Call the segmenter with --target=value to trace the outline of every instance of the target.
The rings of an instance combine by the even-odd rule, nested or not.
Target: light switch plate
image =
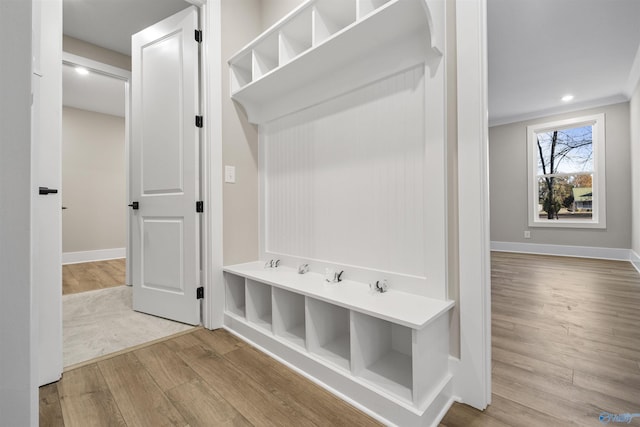
[[[225,166],[225,183],[235,183],[236,181],[235,167],[233,166]]]

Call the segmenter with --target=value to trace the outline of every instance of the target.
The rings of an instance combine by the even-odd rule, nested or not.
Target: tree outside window
[[[594,116],[544,124],[528,127],[528,135],[530,159],[530,226],[573,226],[600,227],[604,226],[604,204],[599,202],[604,202],[604,151],[601,147],[604,143],[604,115]]]

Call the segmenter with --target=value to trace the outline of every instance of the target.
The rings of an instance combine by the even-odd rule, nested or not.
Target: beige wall
[[[223,164],[236,167],[236,184],[225,183],[223,191],[223,231],[224,235],[223,250],[223,263],[227,265],[258,259],[258,173],[257,169],[258,159],[258,136],[256,127],[248,123],[244,110],[230,99],[229,72],[227,61],[232,55],[253,39],[261,32],[259,0],[223,0],[221,5],[222,23],[222,114]]]
[[[630,232],[631,228],[631,191],[629,102],[522,122],[493,127],[489,129],[490,171],[491,236],[491,241],[615,248],[631,248]],[[528,125],[598,113],[605,113],[606,143],[606,173],[607,229],[568,229],[528,227],[527,206],[527,151],[526,129]],[[524,239],[523,234],[524,230],[531,230],[531,239]]]
[[[640,83],[639,83],[631,100],[630,105],[631,139],[631,147],[632,205],[632,248],[637,256],[640,256]],[[637,266],[640,270],[640,259],[636,259]]]
[[[65,35],[63,37],[63,50],[64,52],[76,55],[100,62],[116,67],[131,71],[131,58],[128,56],[72,37]]]
[[[246,115],[241,106],[230,99],[228,59],[262,32],[302,2],[302,0],[223,0],[221,5],[222,21],[222,111],[223,165],[236,166],[236,184],[225,183],[223,193],[223,261],[225,265],[257,260],[259,256],[259,210],[258,177],[258,128],[247,121]]]
[[[63,252],[72,252],[119,248],[126,247],[126,212],[125,131],[124,118],[81,110],[64,106],[62,126],[63,137],[62,154],[62,204],[68,208],[63,213]]]
[[[261,0],[261,25],[263,30],[267,29],[277,22],[283,17],[304,2],[304,0]]]

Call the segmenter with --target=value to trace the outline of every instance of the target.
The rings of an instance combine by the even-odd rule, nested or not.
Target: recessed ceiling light
[[[564,102],[568,102],[574,99],[574,96],[572,95],[566,95],[561,98],[561,100]]]
[[[78,74],[83,75],[88,75],[90,71],[83,67],[76,67],[75,70]]]

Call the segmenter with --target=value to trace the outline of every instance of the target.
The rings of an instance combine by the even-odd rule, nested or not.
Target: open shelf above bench
[[[339,94],[423,62],[430,56],[439,56],[441,51],[434,45],[431,33],[429,12],[424,0],[309,0],[234,55],[229,61],[231,76],[231,97],[245,107],[250,123],[263,123],[328,99]]]

